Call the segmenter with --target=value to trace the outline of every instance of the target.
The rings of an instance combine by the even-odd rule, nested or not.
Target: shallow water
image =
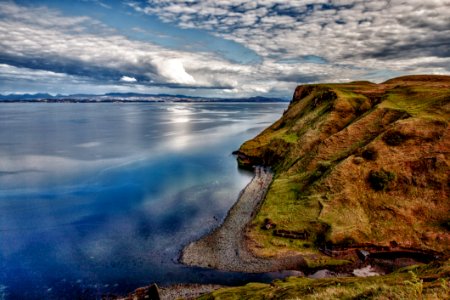
[[[201,103],[77,104],[14,103],[0,105],[0,299],[68,299],[79,298],[94,299],[108,293],[123,293],[152,282],[167,284],[183,282],[216,282],[225,284],[240,283],[250,280],[270,280],[272,274],[254,275],[227,273],[183,266],[177,263],[178,254],[183,245],[209,231],[220,223],[242,189],[251,180],[251,174],[239,171],[231,154],[242,143],[279,118],[287,104],[248,103],[230,104]]]

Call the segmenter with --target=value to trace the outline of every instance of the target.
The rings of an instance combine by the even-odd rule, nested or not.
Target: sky
[[[409,74],[450,74],[450,0],[335,0],[262,0],[250,1],[228,0],[150,0],[146,1],[126,0],[32,0],[0,0],[0,93],[100,94],[110,92],[160,93],[212,97],[248,97],[257,95],[290,98],[296,86],[300,84],[323,82],[346,82],[354,80],[366,80],[381,82],[393,77]]]

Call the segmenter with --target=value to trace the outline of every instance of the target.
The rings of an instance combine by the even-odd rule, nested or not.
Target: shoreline
[[[260,273],[290,270],[298,270],[305,265],[305,260],[301,255],[289,256],[281,258],[273,258],[269,259],[256,257],[250,252],[246,246],[245,232],[248,225],[251,221],[265,197],[274,175],[271,171],[263,167],[255,167],[254,176],[249,184],[243,189],[236,202],[229,211],[223,223],[217,228],[210,233],[184,247],[181,253],[180,262],[187,265],[200,267],[217,269],[225,271],[252,273]]]
[[[185,246],[181,251],[179,262],[188,266],[208,268],[223,271],[249,273],[277,273],[284,274],[281,278],[292,276],[305,276],[312,279],[344,277],[365,277],[388,274],[401,267],[417,264],[421,260],[398,261],[394,258],[370,258],[356,261],[349,265],[335,268],[331,266],[316,268],[310,268],[302,255],[289,255],[281,257],[263,258],[254,256],[246,245],[246,235],[247,228],[262,204],[274,176],[270,170],[263,167],[255,167],[253,179],[240,193],[237,200],[229,210],[222,224],[211,232]],[[185,284],[182,283],[156,288],[159,299],[172,299],[176,298],[189,299],[195,299],[200,296],[228,286],[217,284]],[[153,295],[152,286],[139,288],[126,296],[118,298],[123,300],[140,299],[147,299],[149,295]],[[357,258],[357,248],[349,249]],[[359,249],[368,249],[366,244]],[[328,255],[335,256],[336,252]]]
[[[247,228],[263,202],[274,175],[270,170],[262,167],[255,167],[254,176],[250,182],[241,192],[237,200],[228,212],[222,224],[211,232],[185,246],[181,251],[179,262],[188,266],[208,268],[223,271],[249,273],[276,273],[285,274],[281,278],[292,276],[305,276],[312,279],[346,277],[365,277],[388,274],[398,268],[416,264],[421,260],[398,261],[394,258],[372,258],[356,261],[349,265],[335,268],[331,266],[318,268],[310,268],[301,254],[270,258],[255,257],[246,246],[246,232]],[[160,300],[177,298],[188,299],[195,299],[200,296],[228,286],[217,284],[185,284],[181,283],[167,286],[155,287]],[[137,289],[126,296],[118,298],[123,300],[140,299],[148,299],[149,295],[154,295],[154,285]],[[353,254],[357,255],[356,249],[350,249]],[[305,273],[308,269],[311,272]]]

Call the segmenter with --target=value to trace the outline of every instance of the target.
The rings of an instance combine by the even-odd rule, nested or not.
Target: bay
[[[12,103],[0,105],[0,299],[97,299],[108,293],[124,293],[140,286],[155,282],[163,285],[188,282],[234,284],[256,280],[269,281],[274,275],[240,274],[188,267],[178,263],[178,255],[183,246],[219,225],[245,185],[250,181],[252,174],[238,170],[232,151],[280,117],[288,103],[103,103],[81,104]]]

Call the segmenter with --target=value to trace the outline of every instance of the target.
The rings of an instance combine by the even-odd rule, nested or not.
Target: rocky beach
[[[401,268],[429,264],[415,271],[423,277],[430,271],[432,281],[443,276],[440,268],[447,268],[445,262],[448,258],[448,138],[448,76],[417,75],[395,78],[380,84],[357,82],[346,84],[305,85],[297,87],[289,108],[280,119],[253,139],[248,141],[236,152],[239,165],[244,168],[259,165],[272,166],[277,176],[261,167],[255,168],[255,177],[245,189],[221,226],[205,237],[187,246],[182,253],[181,262],[191,265],[240,272],[268,272],[284,270],[299,270],[309,275],[316,271],[329,269],[337,276],[367,276],[377,274],[389,274],[379,279],[391,281],[386,293],[400,288],[396,282],[404,276]],[[261,293],[261,287],[249,288],[243,287],[239,290],[225,289],[222,294],[247,293],[249,289],[256,294]],[[426,293],[434,294],[434,285],[429,285]],[[358,293],[357,289],[346,289],[346,293]],[[406,289],[401,292],[414,292]]]
[[[241,193],[238,200],[230,210],[222,225],[209,234],[197,241],[191,243],[182,251],[181,262],[188,265],[212,268],[228,271],[256,273],[295,269],[304,264],[304,259],[300,256],[290,256],[279,258],[268,259],[255,257],[247,248],[245,234],[247,225],[251,220],[264,198],[273,178],[273,174],[270,170],[263,167],[255,167],[255,175],[252,180]]]
[[[392,295],[402,294],[404,299],[428,294],[432,299],[442,299],[436,295],[448,294],[448,284],[437,285],[448,277],[448,138],[448,92],[449,76],[410,76],[392,79],[382,84],[359,82],[344,84],[305,85],[297,87],[288,109],[280,119],[253,139],[245,142],[236,153],[239,167],[254,168],[254,177],[244,189],[220,226],[202,238],[187,245],[181,253],[180,262],[187,265],[233,272],[252,273],[265,273],[278,272],[280,279],[290,272],[292,277],[267,283],[250,283],[241,287],[228,287],[213,291],[217,287],[206,287],[211,293],[199,299],[246,299],[277,298],[280,292],[286,300],[301,295],[315,297],[323,292],[323,299],[340,299],[345,295],[355,297],[371,295],[373,285],[378,286],[379,294],[390,299]],[[161,288],[161,295],[168,291],[182,297],[193,295],[189,286]],[[420,286],[420,293],[402,283],[411,282]],[[196,288],[200,295],[208,291]],[[337,286],[342,286],[339,293],[335,294]]]

